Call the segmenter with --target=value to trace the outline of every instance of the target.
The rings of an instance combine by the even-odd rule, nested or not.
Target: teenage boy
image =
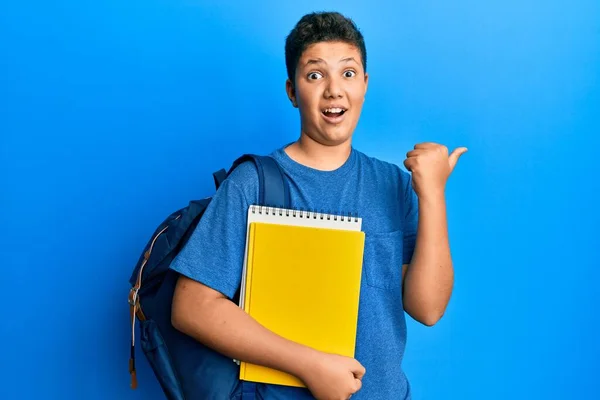
[[[410,386],[401,366],[406,342],[405,312],[428,327],[435,324],[444,314],[453,287],[453,269],[447,233],[444,191],[446,182],[464,148],[449,153],[444,146],[432,143],[417,144],[408,154],[404,164],[410,174],[392,164],[367,156],[352,147],[352,137],[360,115],[368,85],[367,56],[363,37],[353,22],[338,13],[313,13],[303,17],[287,37],[285,49],[288,78],[286,88],[291,104],[299,110],[302,129],[298,140],[271,153],[282,167],[289,183],[293,207],[362,216],[366,238],[355,359],[320,352],[280,337],[259,324],[232,301],[240,286],[245,245],[247,209],[258,201],[258,178],[253,164],[241,164],[221,186],[187,245],[173,263],[172,268],[181,274],[173,301],[172,325],[204,345],[207,353],[199,360],[193,375],[206,377],[192,389],[197,398],[210,399],[238,398],[242,384],[238,380],[239,368],[231,359],[242,360],[287,372],[298,377],[307,385],[307,389],[257,384],[258,399],[346,399],[350,397],[371,400],[410,399]]]

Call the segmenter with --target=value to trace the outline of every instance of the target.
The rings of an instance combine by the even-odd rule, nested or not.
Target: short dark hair
[[[337,12],[314,12],[305,15],[301,18],[286,39],[285,46],[285,51],[286,65],[288,77],[293,85],[295,82],[295,74],[298,62],[303,52],[311,45],[319,42],[332,41],[341,41],[356,46],[360,52],[364,71],[366,72],[367,58],[366,48],[363,36],[353,20]]]

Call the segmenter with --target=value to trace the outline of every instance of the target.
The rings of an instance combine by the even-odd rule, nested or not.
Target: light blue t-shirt
[[[411,183],[411,176],[397,166],[368,156],[353,148],[347,161],[335,171],[321,171],[297,163],[287,155],[282,147],[271,154],[281,166],[288,179],[293,208],[346,215],[350,213],[363,218],[363,230],[366,235],[355,357],[366,369],[361,390],[353,396],[353,400],[369,400],[410,399],[410,387],[401,365],[406,344],[406,324],[402,301],[401,278],[402,265],[410,262],[414,249],[417,226],[417,198]],[[171,265],[173,269],[222,293],[233,299],[240,287],[245,245],[247,212],[249,206],[258,202],[258,179],[254,164],[246,163],[239,166],[218,190],[186,246]],[[229,358],[211,354],[198,363],[196,374],[208,377],[203,382],[203,387],[193,388],[199,398],[224,398],[239,389],[238,375],[239,367]],[[307,389],[258,384],[258,393],[264,400],[313,399]],[[223,389],[211,384],[210,373],[217,369],[221,375],[225,369],[229,384],[228,393],[215,394]]]

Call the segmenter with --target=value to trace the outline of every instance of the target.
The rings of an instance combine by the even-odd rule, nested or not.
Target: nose
[[[341,98],[343,93],[342,86],[338,79],[334,77],[330,77],[328,80],[328,83],[326,88],[324,92],[324,97],[329,98]]]

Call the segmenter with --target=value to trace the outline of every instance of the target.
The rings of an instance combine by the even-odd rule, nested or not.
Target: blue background
[[[600,1],[386,1],[285,3],[176,0],[128,1],[3,2],[0,8],[0,140],[2,252],[0,399],[161,399],[162,394],[139,350],[139,390],[129,390],[127,279],[148,237],[163,217],[188,201],[213,194],[212,171],[229,165],[242,152],[265,153],[298,137],[298,116],[285,97],[284,37],[303,13],[315,10],[339,10],[356,19],[367,39],[370,86],[354,145],[364,152],[401,165],[406,152],[417,142],[432,141],[471,149],[461,159],[447,186],[448,215],[456,275],[455,291],[444,319],[431,329],[410,321],[408,347],[404,365],[417,399],[592,399],[600,396],[596,371],[600,354],[598,337],[599,215],[597,208],[600,117]]]

